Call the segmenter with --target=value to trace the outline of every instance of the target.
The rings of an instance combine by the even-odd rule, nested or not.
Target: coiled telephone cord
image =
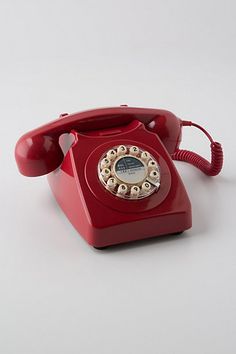
[[[209,176],[215,176],[220,173],[223,165],[223,150],[221,145],[219,142],[215,142],[208,132],[204,128],[197,124],[190,121],[182,121],[182,126],[193,126],[199,129],[207,136],[210,141],[211,156],[211,160],[210,162],[198,154],[192,151],[181,149],[177,149],[172,155],[173,160],[183,161],[189,163],[193,165],[199,169],[204,173]]]

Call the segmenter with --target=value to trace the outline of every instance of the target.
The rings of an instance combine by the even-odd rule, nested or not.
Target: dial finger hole
[[[150,155],[147,151],[143,151],[141,154],[141,159],[145,162],[146,162],[150,159]]]
[[[157,181],[158,180],[160,176],[158,172],[156,170],[152,170],[149,175],[150,179],[154,181]]]
[[[151,159],[148,163],[148,166],[149,170],[156,169],[157,168],[157,164],[156,161],[152,160]]]
[[[117,154],[118,156],[122,156],[122,155],[126,154],[127,150],[126,146],[124,145],[120,145],[117,149]]]
[[[108,151],[107,154],[107,158],[111,159],[109,160],[114,160],[116,158],[117,154],[115,150],[113,149],[112,149]]]
[[[102,170],[103,168],[107,168],[110,167],[111,163],[110,159],[106,158],[104,158],[103,160],[102,158],[101,165]]]
[[[115,186],[116,188],[117,180],[116,182],[115,178],[111,177],[113,178],[109,178],[107,182],[107,188],[111,190],[114,190]]]
[[[107,181],[110,176],[111,172],[109,168],[104,168],[101,172],[101,174],[104,180]]]
[[[137,156],[139,153],[139,148],[136,146],[132,146],[129,151],[132,156]]]
[[[148,182],[144,182],[142,185],[142,191],[146,192],[150,191],[151,187],[151,184]]]
[[[117,191],[117,194],[121,195],[125,195],[127,191],[128,190],[127,185],[123,184],[120,184]]]
[[[137,186],[132,186],[131,189],[130,194],[131,198],[136,198],[138,197],[140,192],[140,188]]]

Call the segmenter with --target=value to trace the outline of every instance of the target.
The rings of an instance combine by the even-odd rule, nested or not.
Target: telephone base
[[[122,130],[116,137],[108,135],[96,136],[74,132],[75,141],[66,155],[60,168],[48,175],[48,180],[53,193],[58,203],[75,228],[86,241],[95,248],[101,249],[107,246],[160,236],[183,232],[192,226],[191,205],[184,186],[169,154],[157,135],[147,131],[144,125],[138,121],[134,121]],[[148,151],[160,168],[161,179],[159,187],[149,197],[134,200],[126,199],[113,194],[101,183],[98,171],[98,164],[105,152],[116,146],[138,146],[141,151]]]
[[[170,196],[161,205],[151,209],[145,213],[146,218],[137,211],[137,213],[123,212],[113,209],[101,204],[96,198],[84,201],[75,179],[61,169],[48,175],[48,180],[53,193],[58,203],[70,221],[83,238],[92,246],[96,249],[101,250],[113,245],[168,235],[179,235],[192,226],[191,209],[190,203],[183,185],[180,180],[175,186],[175,197],[170,191]],[[133,203],[132,201],[127,203]]]

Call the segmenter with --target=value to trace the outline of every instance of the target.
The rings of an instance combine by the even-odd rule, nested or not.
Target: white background
[[[235,111],[236,49],[235,1],[225,0],[145,0],[94,1],[0,0],[0,65],[1,128],[0,151],[1,172],[0,179],[0,348],[1,354],[104,354],[108,353],[141,354],[232,354],[236,352],[236,237],[235,208],[236,176]],[[68,222],[51,195],[46,178],[25,178],[18,173],[14,159],[14,145],[21,134],[53,119],[63,112],[73,112],[96,107],[115,106],[126,103],[132,106],[166,108],[183,118],[204,125],[224,147],[225,163],[221,175],[210,179],[193,167],[178,162],[177,166],[187,188],[193,206],[193,228],[180,237],[168,237],[110,248],[105,251],[97,251],[87,245]],[[183,146],[209,157],[209,145],[207,139],[195,128],[184,128]]]

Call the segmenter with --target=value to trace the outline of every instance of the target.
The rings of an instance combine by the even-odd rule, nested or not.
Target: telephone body
[[[25,176],[37,176],[48,174],[48,181],[52,191],[58,203],[70,221],[87,242],[96,248],[101,248],[111,245],[163,235],[183,232],[192,226],[191,205],[186,190],[174,165],[172,159],[182,160],[191,163],[209,175],[217,175],[222,168],[223,158],[222,146],[213,140],[205,130],[196,124],[188,121],[183,121],[170,112],[165,110],[145,108],[134,108],[125,106],[97,109],[71,114],[63,114],[55,121],[27,133],[20,138],[16,145],[15,156],[19,170]],[[183,125],[194,125],[201,129],[207,135],[211,142],[212,162],[209,162],[195,153],[179,149]],[[67,139],[64,133],[71,133],[74,141],[65,155],[62,151],[66,149]]]

